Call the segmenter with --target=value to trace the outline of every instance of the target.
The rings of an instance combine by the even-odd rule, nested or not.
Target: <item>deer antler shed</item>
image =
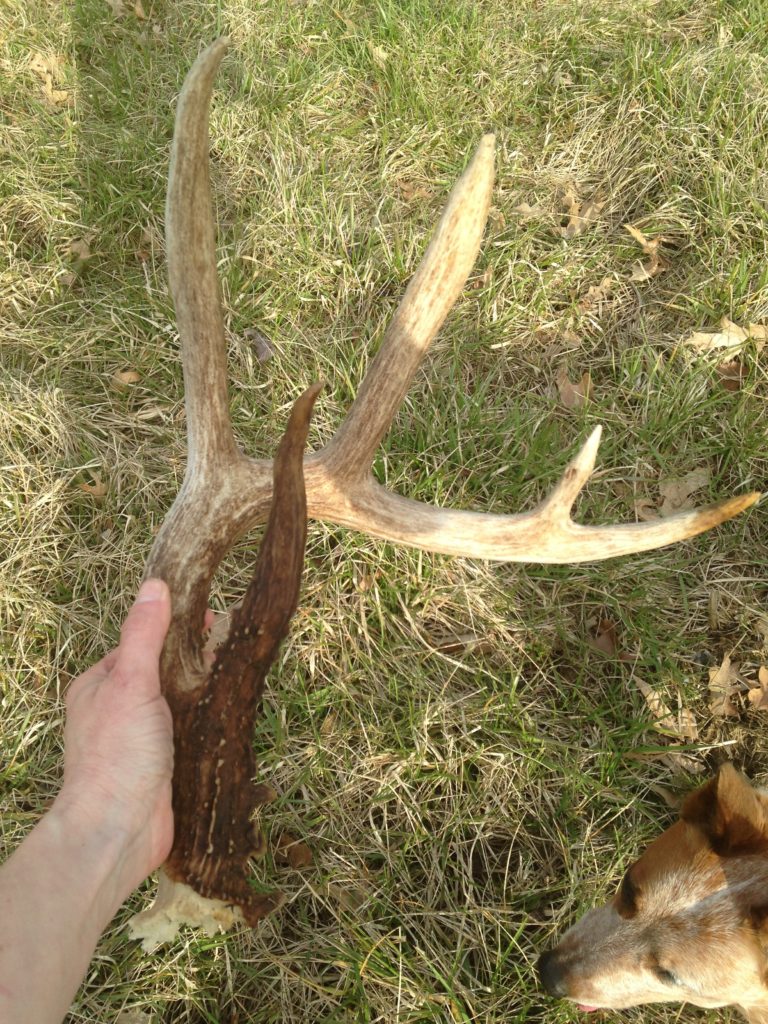
[[[484,135],[472,160],[450,194],[441,219],[344,422],[324,449],[303,457],[310,414],[320,386],[311,386],[297,402],[275,461],[249,459],[237,448],[228,409],[225,335],[215,260],[215,234],[208,174],[208,112],[214,77],[228,43],[220,38],[199,56],[187,77],[178,101],[166,207],[167,254],[184,370],[189,454],[185,480],[150,552],[144,575],[165,578],[172,594],[172,620],[161,660],[161,683],[173,715],[175,743],[174,804],[175,838],[172,853],[162,870],[156,903],[131,921],[131,932],[149,948],[173,937],[183,922],[211,932],[242,920],[251,925],[279,904],[279,894],[257,894],[247,883],[247,862],[255,844],[249,822],[262,794],[252,781],[255,772],[252,733],[267,671],[296,606],[308,515],[395,542],[439,552],[504,561],[559,563],[597,560],[651,549],[688,538],[721,523],[755,503],[759,494],[748,494],[651,523],[585,527],[570,520],[570,509],[593,470],[601,431],[598,426],[569,465],[553,491],[534,511],[515,515],[494,515],[434,508],[391,493],[374,480],[369,467],[425,353],[463,287],[480,247],[494,181],[494,136]],[[213,574],[227,551],[249,529],[270,514],[254,577],[210,673],[205,665],[200,632]]]

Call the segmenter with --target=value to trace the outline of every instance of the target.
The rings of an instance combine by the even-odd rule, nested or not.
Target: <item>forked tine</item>
[[[581,525],[570,518],[569,509],[589,475],[598,437],[596,430],[572,462],[551,494],[534,511],[506,515],[438,508],[394,494],[369,477],[345,493],[334,490],[332,481],[323,480],[309,461],[306,465],[309,515],[401,544],[444,554],[495,561],[558,564],[589,562],[651,550],[691,538],[736,516],[761,498],[758,491],[650,522],[592,526]]]

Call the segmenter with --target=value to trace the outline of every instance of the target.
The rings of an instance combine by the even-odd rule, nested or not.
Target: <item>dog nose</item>
[[[537,968],[542,986],[549,995],[560,997],[567,995],[561,966],[553,949],[542,954],[538,961]]]

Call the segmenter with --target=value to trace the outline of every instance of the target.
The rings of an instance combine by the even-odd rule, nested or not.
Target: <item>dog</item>
[[[627,870],[611,903],[588,912],[567,932],[558,946],[539,957],[538,970],[542,985],[549,994],[571,1000],[582,1010],[623,1009],[646,1003],[680,1001],[707,1008],[737,1006],[751,1024],[768,1024],[768,792],[753,787],[730,763],[722,765],[717,775],[685,798],[678,821],[657,838]]]

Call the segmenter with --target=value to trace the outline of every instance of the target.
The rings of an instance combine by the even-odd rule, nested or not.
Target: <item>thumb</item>
[[[142,585],[121,629],[121,638],[117,654],[116,666],[122,676],[140,683],[157,686],[159,678],[159,658],[170,622],[171,609],[168,585],[160,579],[147,579]]]

